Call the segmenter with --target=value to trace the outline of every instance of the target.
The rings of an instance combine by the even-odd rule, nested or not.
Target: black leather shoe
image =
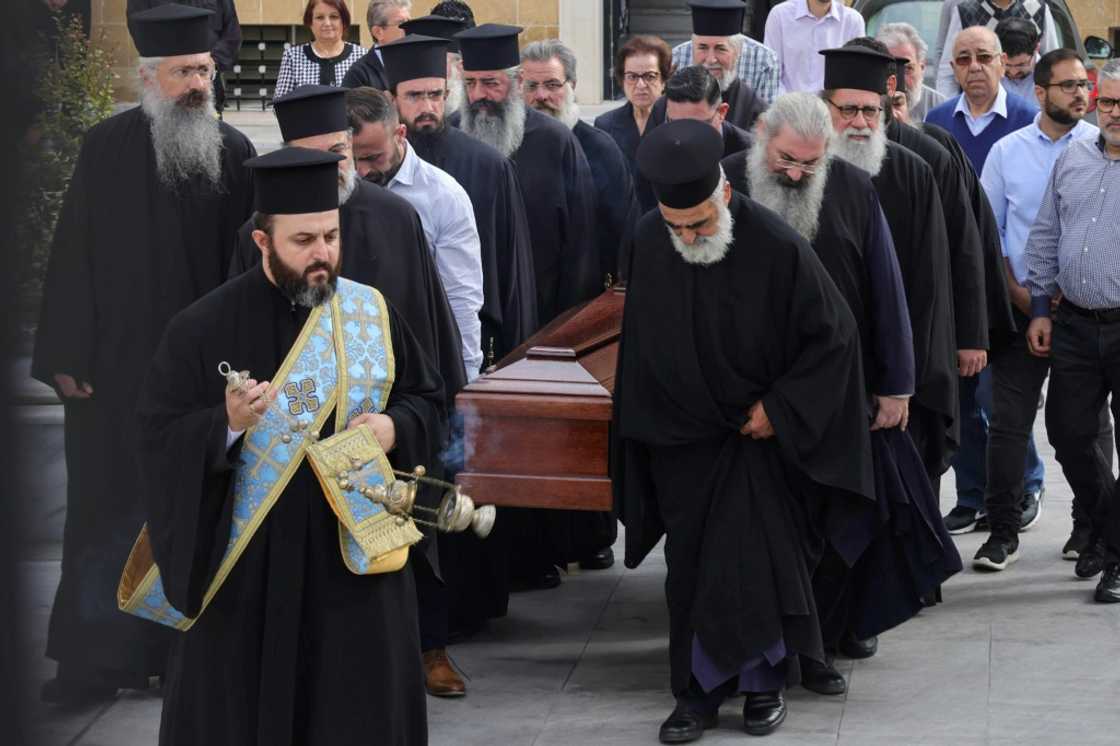
[[[759,693],[747,693],[743,709],[744,727],[747,733],[751,735],[767,735],[775,731],[785,720],[787,713],[786,705],[781,691]]]
[[[822,663],[801,655],[800,661],[801,673],[801,685],[808,690],[823,695],[839,695],[846,692],[846,682],[842,675],[830,663]]]
[[[1087,549],[1080,553],[1075,566],[1075,575],[1082,579],[1089,579],[1101,573],[1104,568],[1106,549],[1104,542],[1098,539],[1091,544]]]
[[[1111,563],[1105,568],[1103,576],[1099,582],[1095,592],[1095,600],[1100,603],[1120,603],[1120,563]]]
[[[864,640],[858,640],[850,635],[845,635],[841,640],[838,647],[840,654],[850,659],[865,659],[873,656],[877,653],[878,642],[877,635]]]
[[[514,578],[511,580],[510,589],[515,592],[520,591],[547,590],[558,587],[561,583],[561,579],[559,571],[556,567],[551,566],[534,576]]]
[[[660,726],[659,739],[661,743],[684,743],[696,740],[702,736],[705,729],[714,728],[718,723],[718,711],[703,715],[679,703],[671,714]]]
[[[603,570],[612,567],[615,561],[615,557],[612,548],[609,547],[605,549],[579,561],[579,567],[584,570]]]

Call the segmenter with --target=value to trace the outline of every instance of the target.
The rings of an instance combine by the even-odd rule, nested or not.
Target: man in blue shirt
[[[1007,284],[1019,329],[1025,329],[1029,321],[1030,295],[1024,285],[1027,274],[1025,247],[1055,161],[1075,140],[1094,139],[1100,135],[1096,127],[1082,120],[1088,105],[1089,88],[1079,85],[1087,79],[1085,67],[1074,50],[1058,49],[1042,57],[1035,70],[1036,91],[1042,109],[1033,123],[996,142],[989,154],[980,180],[995,213],[1005,258]],[[1041,505],[1026,505],[1018,499],[1023,493],[1023,466],[1041,388],[1050,368],[1049,359],[1030,355],[1024,335],[1015,335],[1004,348],[993,351],[991,361],[993,396],[987,458],[988,477],[984,501],[992,534],[975,555],[974,566],[1000,571],[1017,558],[1018,532],[1029,528],[1040,517]],[[1068,559],[1077,559],[1088,547],[1091,528],[1091,508],[1097,496],[1075,492],[1073,507],[1074,531],[1061,553]],[[1105,409],[1101,427],[1105,453],[1110,453],[1111,426]]]
[[[1099,71],[1098,119],[1102,134],[1097,141],[1074,141],[1056,161],[1047,190],[1029,236],[1026,249],[1032,318],[1027,335],[1032,354],[1051,357],[1051,379],[1047,409],[1047,431],[1068,479],[1080,482],[1074,489],[1101,495],[1094,532],[1104,542],[1104,573],[1094,595],[1099,603],[1120,603],[1120,509],[1117,504],[1115,480],[1097,445],[1099,411],[1111,395],[1114,416],[1120,415],[1120,289],[1120,115],[1120,60],[1112,60]],[[1051,320],[1052,305],[1061,298]]]

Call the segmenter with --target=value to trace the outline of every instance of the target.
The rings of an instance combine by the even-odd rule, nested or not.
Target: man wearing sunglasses
[[[1067,476],[1083,480],[1091,490],[1095,478],[1101,480],[1103,489],[1096,516],[1096,533],[1104,543],[1104,572],[1094,598],[1101,603],[1120,603],[1120,508],[1112,472],[1104,469],[1097,439],[1099,414],[1111,393],[1113,414],[1120,415],[1120,291],[1120,141],[1120,61],[1112,60],[1100,70],[1097,105],[1100,138],[1072,142],[1057,160],[1027,243],[1027,286],[1031,296],[1031,320],[1026,337],[1032,354],[1050,357],[1050,382],[1046,416],[1048,434]]]

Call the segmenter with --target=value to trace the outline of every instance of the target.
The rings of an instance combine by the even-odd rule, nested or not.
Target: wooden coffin
[[[520,507],[595,510],[610,510],[612,502],[608,465],[608,445],[614,378],[625,291],[615,286],[589,302],[558,317],[457,395],[457,409],[464,417],[465,466],[456,480],[478,503]]]

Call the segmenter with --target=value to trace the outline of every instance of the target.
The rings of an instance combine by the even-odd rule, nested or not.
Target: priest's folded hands
[[[378,441],[385,453],[390,453],[396,445],[396,437],[395,424],[390,416],[378,413],[364,413],[351,419],[347,425],[347,430],[363,425],[367,426]]]

